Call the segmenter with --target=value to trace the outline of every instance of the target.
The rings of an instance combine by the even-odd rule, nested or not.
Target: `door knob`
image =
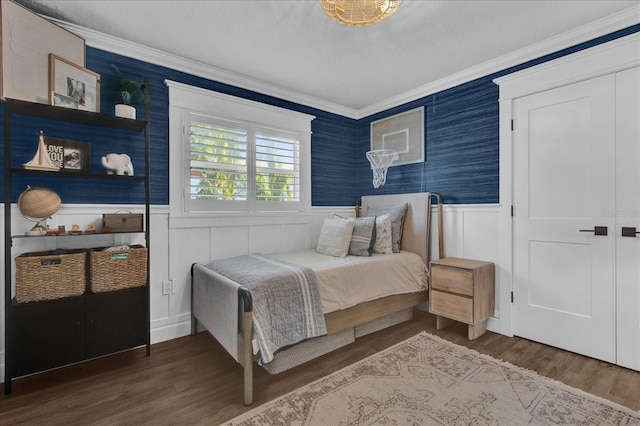
[[[608,234],[607,230],[607,226],[594,226],[594,229],[588,230],[581,229],[579,232],[592,232],[596,235],[601,236],[607,236]]]
[[[639,234],[640,232],[636,231],[636,228],[634,227],[622,227],[622,236],[625,237],[636,237],[636,234]]]

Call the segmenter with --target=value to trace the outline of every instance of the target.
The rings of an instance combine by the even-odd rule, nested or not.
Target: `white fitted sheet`
[[[309,267],[316,273],[323,310],[325,314],[354,306],[360,303],[391,295],[411,293],[427,289],[427,268],[420,256],[414,253],[406,251],[390,254],[374,254],[370,257],[354,256],[347,256],[343,258],[324,255],[312,249],[300,251],[268,255],[288,262]]]

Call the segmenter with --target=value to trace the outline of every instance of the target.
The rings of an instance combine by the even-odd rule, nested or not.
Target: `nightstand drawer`
[[[442,292],[438,291],[431,291],[430,296],[429,305],[431,313],[438,315],[446,316],[448,318],[469,324],[473,324],[473,299]]]
[[[443,266],[437,265],[432,265],[430,282],[432,283],[433,289],[443,290],[472,297],[473,295],[473,286],[474,284],[473,271],[469,270]]]

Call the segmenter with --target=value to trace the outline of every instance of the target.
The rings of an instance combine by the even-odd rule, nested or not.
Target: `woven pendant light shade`
[[[320,4],[329,17],[335,21],[348,26],[358,27],[379,22],[390,16],[400,5],[403,0],[320,0]]]

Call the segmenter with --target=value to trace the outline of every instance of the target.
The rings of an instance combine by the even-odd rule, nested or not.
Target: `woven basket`
[[[70,250],[63,254],[56,254],[50,251],[44,252],[24,253],[16,258],[16,301],[20,303],[49,300],[82,295],[86,288],[86,250]]]
[[[104,249],[94,249],[90,251],[90,288],[92,292],[97,293],[113,291],[129,288],[145,286],[147,279],[147,248],[140,245],[133,245],[130,249],[126,250],[103,251]]]

